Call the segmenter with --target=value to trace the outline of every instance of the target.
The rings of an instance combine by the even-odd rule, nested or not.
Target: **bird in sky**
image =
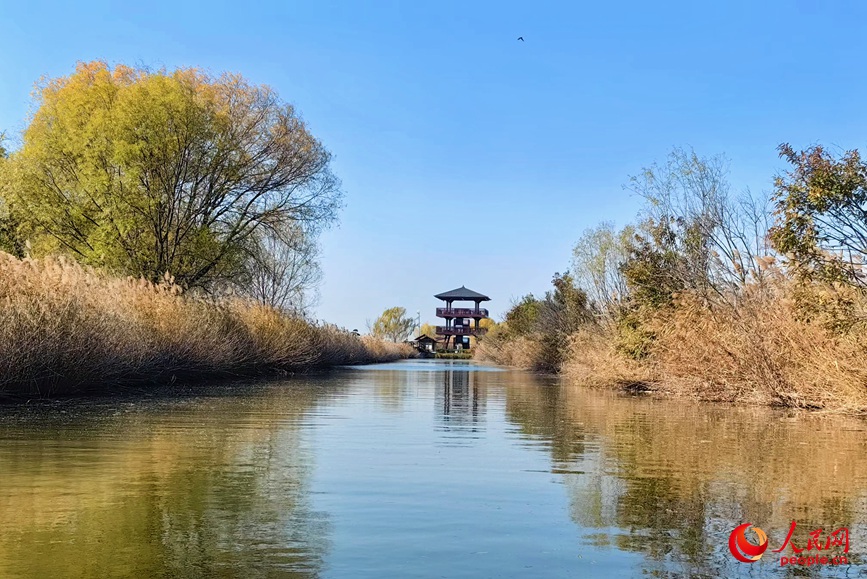
[[[517,40],[524,42],[524,39],[521,35]]]

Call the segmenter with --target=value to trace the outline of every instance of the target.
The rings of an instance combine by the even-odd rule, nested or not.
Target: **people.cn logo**
[[[758,539],[758,544],[755,544],[746,539],[745,533],[751,526],[751,523],[744,523],[733,530],[729,538],[729,548],[733,556],[741,562],[752,563],[760,559],[768,546],[768,538],[764,531],[757,527],[751,527]]]

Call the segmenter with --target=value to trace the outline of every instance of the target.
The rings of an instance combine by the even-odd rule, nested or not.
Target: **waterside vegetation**
[[[93,392],[109,392],[121,386],[146,385],[215,378],[302,372],[337,365],[389,361],[410,356],[410,347],[356,334],[328,325],[318,324],[248,299],[226,297],[217,299],[185,293],[168,278],[159,284],[136,278],[120,279],[62,258],[19,259],[0,251],[0,394],[43,396]]]
[[[490,332],[478,349],[478,358],[540,371],[559,372],[582,384],[685,395],[705,400],[857,413],[867,412],[867,281],[863,265],[867,249],[867,167],[856,151],[835,155],[819,146],[800,152],[785,144],[779,150],[791,169],[777,178],[773,195],[733,194],[727,179],[727,163],[723,157],[702,158],[692,151],[675,150],[665,163],[650,166],[627,185],[647,202],[637,223],[618,229],[608,222],[585,232],[574,248],[570,273],[554,276],[554,287],[543,299],[529,295],[516,302],[496,329]]]
[[[336,220],[343,194],[339,180],[330,172],[331,156],[294,109],[266,85],[253,85],[237,74],[212,75],[199,69],[158,70],[97,62],[79,63],[71,75],[39,82],[34,93],[33,113],[24,132],[8,148],[0,146],[0,394],[39,396],[100,390],[109,393],[117,386],[282,372],[296,372],[336,365],[390,360],[410,355],[410,348],[311,321],[309,311],[320,276],[317,235]]]

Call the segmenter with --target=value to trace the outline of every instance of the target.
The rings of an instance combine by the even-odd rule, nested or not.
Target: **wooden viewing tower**
[[[488,317],[488,310],[480,307],[481,302],[490,301],[489,297],[462,286],[463,287],[435,295],[434,297],[445,302],[446,307],[436,308],[436,316],[445,319],[445,326],[436,326],[436,334],[445,337],[445,349],[449,349],[450,341],[454,341],[454,348],[470,348],[470,336],[477,337],[485,333],[485,328],[480,327],[480,321]],[[474,302],[475,307],[453,308],[453,302]]]

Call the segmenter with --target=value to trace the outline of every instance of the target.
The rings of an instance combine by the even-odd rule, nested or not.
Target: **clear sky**
[[[147,2],[28,2],[0,0],[0,126],[13,135],[25,126],[33,83],[40,77],[70,74],[77,59],[240,72],[255,83],[269,84],[299,109],[314,133],[334,153],[334,169],[343,182],[347,198],[340,225],[322,236],[324,279],[317,317],[359,330],[385,308],[399,304],[433,322],[434,294],[463,285],[492,296],[491,309],[499,315],[524,292],[544,293],[554,272],[568,268],[572,246],[584,229],[606,219],[621,225],[634,218],[639,201],[621,186],[644,166],[663,159],[673,146],[693,147],[701,155],[727,154],[735,188],[769,189],[781,165],[774,148],[784,140],[800,148],[818,143],[847,148],[862,147],[867,130],[864,64],[867,46],[867,2],[837,0],[678,2],[411,1]]]

